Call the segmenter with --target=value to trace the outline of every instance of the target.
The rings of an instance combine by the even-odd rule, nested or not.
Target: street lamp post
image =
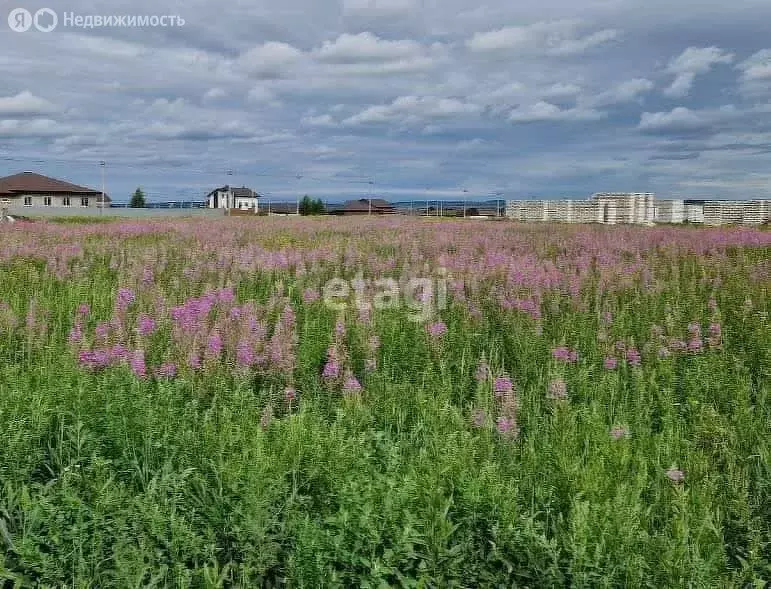
[[[102,184],[101,193],[101,197],[100,216],[102,215],[105,201],[105,173],[106,161],[100,161],[101,175]]]
[[[500,198],[503,194],[503,192],[499,191],[497,191],[492,194],[496,197],[496,218],[500,218],[502,216],[501,211],[501,207]]]
[[[467,196],[466,196],[469,192],[468,190],[464,188],[463,191],[464,195],[463,200],[463,218],[466,218],[467,214]]]
[[[226,194],[226,216],[231,216],[231,210],[230,212],[231,204],[231,200],[232,188],[229,181],[227,185],[228,190]],[[226,175],[232,177],[233,175],[233,170],[227,170]]]

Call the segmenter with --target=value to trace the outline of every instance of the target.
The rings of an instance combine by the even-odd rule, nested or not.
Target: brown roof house
[[[40,207],[80,207],[89,208],[105,206],[109,207],[111,202],[110,198],[99,191],[77,185],[31,172],[24,172],[9,176],[0,178],[0,199],[7,199],[11,201],[11,206]]]
[[[396,208],[388,202],[382,199],[371,199],[363,198],[356,200],[351,200],[346,202],[341,206],[329,210],[329,214],[334,215],[371,215],[397,214]]]

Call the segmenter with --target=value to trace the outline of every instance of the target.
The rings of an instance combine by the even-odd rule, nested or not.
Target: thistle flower
[[[609,356],[604,359],[604,368],[607,370],[615,370],[617,367],[617,360],[614,356]]]
[[[681,470],[677,468],[671,468],[666,471],[666,475],[669,480],[674,483],[677,484],[683,483],[685,479],[685,473]]]
[[[294,402],[297,398],[297,392],[295,388],[291,387],[286,387],[284,390],[284,398],[286,402],[290,403]]]

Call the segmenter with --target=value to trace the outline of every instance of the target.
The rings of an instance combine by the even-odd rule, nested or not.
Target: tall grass
[[[771,326],[768,321],[769,233],[741,230],[540,227],[466,222],[427,224],[414,220],[224,220],[65,226],[33,224],[0,232],[0,579],[8,586],[89,587],[760,587],[771,579],[771,405],[769,401]],[[408,321],[409,309],[335,312],[317,298],[329,278],[423,276],[441,267],[451,272],[449,305],[424,324]],[[337,357],[341,377],[325,380],[321,372]],[[363,390],[351,390],[344,378],[356,378]]]

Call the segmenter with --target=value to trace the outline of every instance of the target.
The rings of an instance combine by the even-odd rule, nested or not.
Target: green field
[[[542,226],[466,221],[426,223],[418,219],[222,219],[211,220],[121,221],[105,224],[16,223],[0,230],[0,587],[760,587],[771,580],[771,326],[768,315],[771,278],[771,233],[747,229],[650,228]]]

